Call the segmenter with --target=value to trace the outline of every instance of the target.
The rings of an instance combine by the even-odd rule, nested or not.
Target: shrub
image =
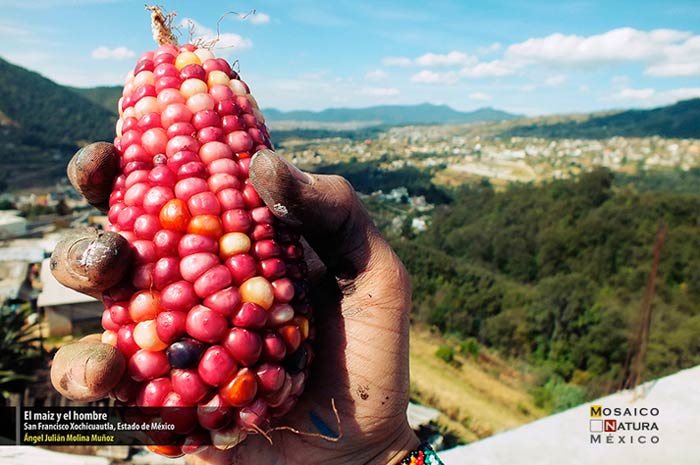
[[[448,363],[453,362],[454,358],[454,351],[452,347],[445,345],[441,345],[437,350],[435,354],[437,357]]]
[[[469,337],[460,344],[460,350],[459,348],[460,353],[467,355],[468,354],[475,358],[479,357],[480,351],[480,346],[477,340],[473,337]]]

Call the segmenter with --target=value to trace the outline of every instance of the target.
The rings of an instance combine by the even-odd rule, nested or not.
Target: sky
[[[698,0],[664,1],[507,0],[485,1],[464,0],[398,1],[335,0],[331,1],[259,0],[255,1],[182,0],[163,3],[167,10],[176,13],[174,24],[179,26],[181,44],[193,37],[212,38],[219,27],[219,41],[213,51],[236,64],[262,108],[274,107],[283,110],[320,110],[328,108],[421,103],[446,104],[458,110],[468,111],[487,106],[525,115],[575,113],[628,108],[649,108],[700,96],[700,4]],[[61,84],[83,87],[120,85],[142,52],[155,49],[143,0],[0,0],[0,57],[37,72]]]

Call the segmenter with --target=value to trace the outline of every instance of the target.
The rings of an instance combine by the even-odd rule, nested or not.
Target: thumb
[[[250,179],[261,198],[279,219],[302,234],[332,274],[340,278],[354,278],[367,267],[371,258],[382,260],[393,253],[380,234],[349,182],[340,176],[332,175],[315,175],[303,172],[270,150],[265,150],[255,153],[250,166]]]

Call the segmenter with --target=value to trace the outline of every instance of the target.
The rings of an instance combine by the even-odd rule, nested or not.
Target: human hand
[[[410,284],[404,267],[377,230],[350,185],[341,177],[304,174],[268,150],[256,154],[251,164],[250,178],[259,195],[278,217],[304,236],[325,267],[310,262],[310,269],[318,271],[312,291],[317,331],[314,360],[311,366],[306,390],[295,407],[278,423],[305,434],[279,430],[270,432],[272,446],[261,435],[251,435],[242,443],[226,452],[210,448],[192,458],[195,463],[268,463],[272,464],[319,463],[330,464],[353,463],[396,463],[419,443],[408,425],[405,414],[409,393],[408,354],[408,313],[410,306]],[[96,296],[107,287],[104,281],[119,280],[124,272],[101,266],[112,277],[96,283],[93,272],[107,256],[126,256],[129,249],[105,232],[100,236],[92,236],[93,247],[77,246],[85,237],[73,238],[56,250],[51,263],[57,278],[68,286]],[[57,354],[52,371],[52,379],[59,390],[69,397],[79,394],[82,399],[104,396],[112,379],[104,379],[105,372],[115,373],[94,362],[96,350],[112,350],[101,345],[89,349],[81,342],[61,350],[72,351],[70,357]],[[115,155],[107,143],[96,150],[90,146],[78,153],[71,163],[71,182],[93,203],[104,207],[111,186],[110,182],[94,183],[100,166],[110,166]],[[102,244],[114,254],[95,254],[94,250],[103,250]],[[318,437],[319,433],[339,437],[334,441]],[[61,386],[56,380],[73,380]],[[338,422],[333,407],[337,409]]]

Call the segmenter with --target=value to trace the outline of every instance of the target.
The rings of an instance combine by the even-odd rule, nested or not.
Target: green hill
[[[502,133],[506,137],[513,136],[551,138],[574,138],[597,139],[607,138],[615,136],[632,137],[647,137],[655,135],[672,138],[700,138],[700,98],[678,102],[669,106],[646,110],[631,110],[600,116],[594,116],[583,121],[568,121],[551,124],[532,124],[518,125]]]
[[[118,111],[117,107],[118,101],[122,95],[122,86],[99,86],[101,87],[87,88],[83,88],[67,87],[71,90],[106,109],[111,113],[117,115]]]
[[[475,338],[479,343],[498,349],[502,354],[533,364],[541,369],[542,387],[540,405],[556,409],[585,400],[583,388],[588,395],[599,395],[618,387],[624,376],[624,366],[630,344],[639,326],[643,295],[651,267],[657,228],[662,221],[669,227],[658,268],[645,376],[650,380],[700,363],[700,345],[696,336],[700,330],[700,228],[698,218],[700,195],[694,194],[639,190],[626,179],[620,184],[610,171],[600,169],[574,180],[553,181],[538,187],[527,184],[512,185],[506,192],[495,192],[488,183],[461,188],[451,204],[438,208],[427,231],[414,240],[396,239],[393,244],[411,274],[413,283],[414,321],[424,322],[460,339]]]
[[[0,97],[0,111],[16,123],[18,127],[33,137],[49,143],[74,143],[81,140],[108,139],[112,137],[115,118],[113,113],[76,94],[65,87],[57,84],[39,74],[25,69],[0,59],[0,88],[4,89]]]
[[[12,64],[0,58],[0,112],[3,116],[0,120],[0,187],[7,189],[49,185],[65,177],[65,167],[70,157],[82,142],[98,140],[112,140],[116,115],[72,91],[38,74]]]
[[[387,125],[426,124],[459,124],[477,122],[485,122],[518,119],[522,116],[512,114],[491,108],[483,108],[470,112],[460,112],[445,105],[436,105],[426,103],[417,105],[389,105],[364,108],[332,108],[317,112],[311,111],[296,111],[282,112],[272,108],[263,110],[266,118],[271,121],[332,122],[336,123],[349,122],[376,122]]]

